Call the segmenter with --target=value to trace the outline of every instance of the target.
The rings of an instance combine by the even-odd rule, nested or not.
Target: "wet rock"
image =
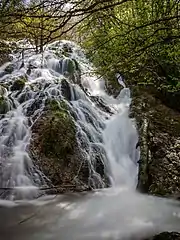
[[[0,114],[3,115],[7,113],[10,109],[10,105],[7,97],[7,89],[4,87],[0,85]]]
[[[97,144],[91,144],[92,157],[92,161],[94,166],[95,171],[101,176],[101,178],[105,184],[107,186],[105,187],[110,187],[111,184],[110,181],[109,177],[107,173],[108,173],[108,169],[110,169],[109,165],[108,167],[108,162],[106,153],[104,147],[103,149],[103,145]]]
[[[12,63],[11,63],[5,68],[4,72],[5,70],[5,74],[10,74],[14,71],[15,67],[16,66]]]
[[[101,97],[97,96],[90,96],[90,97],[96,104],[100,109],[108,113],[112,114],[112,111],[110,107],[104,103],[103,99]]]
[[[61,82],[61,92],[64,97],[68,100],[70,101],[71,99],[71,88],[67,80],[65,79],[64,78]]]
[[[179,112],[168,107],[160,100],[156,98],[145,89],[143,88],[137,87],[133,89],[133,94],[132,113],[136,118],[140,136],[139,140],[141,152],[141,157],[139,163],[139,173],[138,190],[154,195],[175,198],[180,192],[180,114]],[[168,233],[163,233],[152,239],[180,239],[180,235],[175,233],[172,234]]]
[[[3,114],[3,115],[7,113],[10,109],[10,108],[7,98],[6,98],[2,96],[0,96],[0,115]]]
[[[79,148],[76,138],[76,127],[73,120],[69,114],[67,106],[63,101],[57,103],[54,99],[50,101],[47,101],[45,110],[42,115],[35,123],[32,128],[32,141],[30,145],[30,151],[33,157],[35,163],[40,169],[51,181],[53,185],[59,188],[64,188],[64,186],[68,186],[75,191],[77,189],[88,190],[88,176],[89,172],[88,167],[85,163],[84,159]]]
[[[180,240],[180,234],[175,232],[167,233],[169,232],[165,232],[163,233],[162,233],[152,238],[151,240]]]
[[[2,42],[4,41],[0,42],[0,66],[7,62],[9,62],[11,59],[9,55],[11,53],[10,46],[4,42]]]
[[[66,54],[70,55],[68,54],[72,53],[72,49],[68,44],[64,44],[63,48],[63,52],[66,56]]]
[[[15,80],[10,89],[12,90],[10,91],[22,91],[25,85],[26,79],[25,78],[21,78],[16,80]]]
[[[73,75],[76,69],[76,67],[75,62],[71,59],[69,58],[67,62],[67,69],[68,73]]]
[[[0,85],[0,96],[2,97],[3,96],[7,96],[7,89],[5,87]]]
[[[78,62],[74,59],[73,59],[66,57],[67,58],[62,58],[61,62],[60,60],[60,65],[62,69],[63,74],[70,80],[75,83],[80,83],[81,73],[81,72]]]
[[[35,99],[27,108],[26,112],[26,116],[28,116],[29,117],[34,115],[35,111],[39,110],[40,109],[43,102],[42,99]]]

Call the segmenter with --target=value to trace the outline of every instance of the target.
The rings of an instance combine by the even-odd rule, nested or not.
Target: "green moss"
[[[75,134],[76,134],[75,124],[74,124],[73,120],[69,114],[67,110],[67,108],[66,104],[62,101],[63,102],[58,102],[54,100],[50,100],[48,104],[48,110],[49,108],[48,116],[50,116],[46,119],[45,124],[45,130],[42,136],[42,147],[44,152],[46,156],[52,156],[58,159],[66,160],[65,158],[67,155],[72,153],[74,149],[74,144],[76,140]]]
[[[54,99],[47,99],[45,103],[46,106],[48,110],[55,111],[63,111],[64,113],[64,110],[67,114],[68,110],[68,107],[66,103],[62,100],[63,101],[58,101]]]
[[[11,87],[11,91],[19,91],[17,90],[22,91],[25,85],[26,79],[27,78],[22,78],[15,80],[12,86]]]
[[[67,70],[69,74],[74,74],[75,70],[76,70],[76,66],[74,61],[72,59],[68,59],[68,61]]]

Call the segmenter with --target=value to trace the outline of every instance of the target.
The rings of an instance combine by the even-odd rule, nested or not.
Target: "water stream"
[[[136,147],[138,140],[135,121],[129,118],[129,109],[131,102],[130,91],[125,85],[116,99],[105,93],[104,79],[94,74],[94,69],[85,56],[82,50],[74,43],[67,41],[56,42],[48,45],[43,55],[34,53],[32,46],[24,41],[18,43],[19,47],[30,48],[24,52],[24,59],[22,59],[20,50],[13,53],[11,62],[7,63],[0,68],[0,85],[5,86],[0,88],[0,93],[5,101],[6,112],[0,114],[0,163],[1,167],[0,176],[0,195],[3,200],[0,201],[1,209],[0,232],[3,240],[24,239],[34,240],[45,239],[106,239],[117,239],[146,237],[164,230],[179,230],[179,216],[180,212],[179,203],[175,201],[156,198],[138,194],[135,189],[137,183],[138,163],[140,152]],[[68,106],[77,130],[76,136],[79,147],[89,167],[89,183],[94,188],[104,188],[106,184],[94,166],[94,146],[97,146],[102,156],[101,160],[105,167],[110,182],[111,188],[86,194],[42,197],[37,200],[30,200],[38,197],[40,193],[39,187],[49,186],[49,181],[33,162],[27,150],[31,140],[31,128],[41,115],[49,98],[58,101],[64,100]],[[26,79],[25,87],[20,91],[15,84],[17,79]]]

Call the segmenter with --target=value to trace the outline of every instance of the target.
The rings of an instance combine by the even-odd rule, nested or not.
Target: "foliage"
[[[156,88],[171,91],[177,91],[180,87],[179,79],[180,75],[180,51],[179,32],[180,2],[175,0],[112,0],[97,1],[79,0],[69,1],[65,0],[59,1],[44,0],[32,1],[27,5],[27,1],[23,1],[3,0],[0,5],[0,39],[20,39],[25,38],[31,41],[36,47],[36,52],[43,52],[43,48],[45,44],[61,38],[75,38],[75,34],[82,44],[88,51],[90,58],[97,67],[99,73],[106,76],[110,83],[116,85],[115,76],[115,72],[120,72],[127,80],[131,84],[153,84]],[[81,26],[77,29],[78,23]]]
[[[142,0],[132,0],[126,2],[107,11],[102,11],[97,14],[91,15],[81,27],[80,31],[86,35],[83,46],[89,50],[89,56],[98,68],[100,74],[104,75],[109,79],[115,80],[115,73],[119,72],[124,76],[130,84],[152,84],[159,88],[166,88],[173,91],[179,89],[180,65],[180,52],[179,17],[180,13],[179,11],[180,5],[179,1],[169,0],[152,0],[148,1]]]
[[[76,31],[76,27],[79,23],[83,22],[86,18],[101,10],[109,8],[116,5],[120,5],[124,2],[126,2],[129,0],[123,0],[120,2],[117,0],[112,1],[108,0],[102,1],[98,1],[94,0],[90,1],[86,0],[61,0],[63,1],[55,0],[30,0],[32,1],[20,0],[16,1],[12,0],[4,0],[0,6],[0,39],[4,39],[8,40],[25,38],[29,40],[36,45],[36,51],[43,52],[43,48],[46,44],[62,37],[65,38],[75,39],[77,35],[74,31]]]

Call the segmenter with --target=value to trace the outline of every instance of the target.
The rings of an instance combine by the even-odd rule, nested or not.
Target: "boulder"
[[[10,109],[10,105],[8,101],[7,94],[7,89],[4,87],[0,85],[0,114],[6,114]]]
[[[8,101],[5,97],[1,96],[0,97],[0,115],[3,114],[3,115],[7,113],[10,109],[10,107]]]
[[[32,140],[30,146],[30,152],[33,157],[35,165],[48,177],[53,185],[59,189],[65,189],[66,193],[70,188],[72,192],[73,191],[83,191],[89,189],[88,185],[88,181],[89,173],[88,167],[80,150],[76,138],[76,127],[74,122],[72,118],[69,114],[67,105],[63,101],[57,102],[54,100],[47,100],[46,103],[46,107],[43,113],[39,119],[35,123],[32,128]]]
[[[22,91],[25,85],[26,79],[24,78],[20,78],[16,80],[15,80],[12,85],[10,89],[12,90],[10,91]]]
[[[70,101],[71,99],[71,87],[66,79],[62,79],[61,84],[61,92],[64,97],[68,100]]]
[[[5,68],[4,72],[5,70],[5,74],[10,74],[14,71],[15,67],[16,66],[12,63],[11,63]]]

